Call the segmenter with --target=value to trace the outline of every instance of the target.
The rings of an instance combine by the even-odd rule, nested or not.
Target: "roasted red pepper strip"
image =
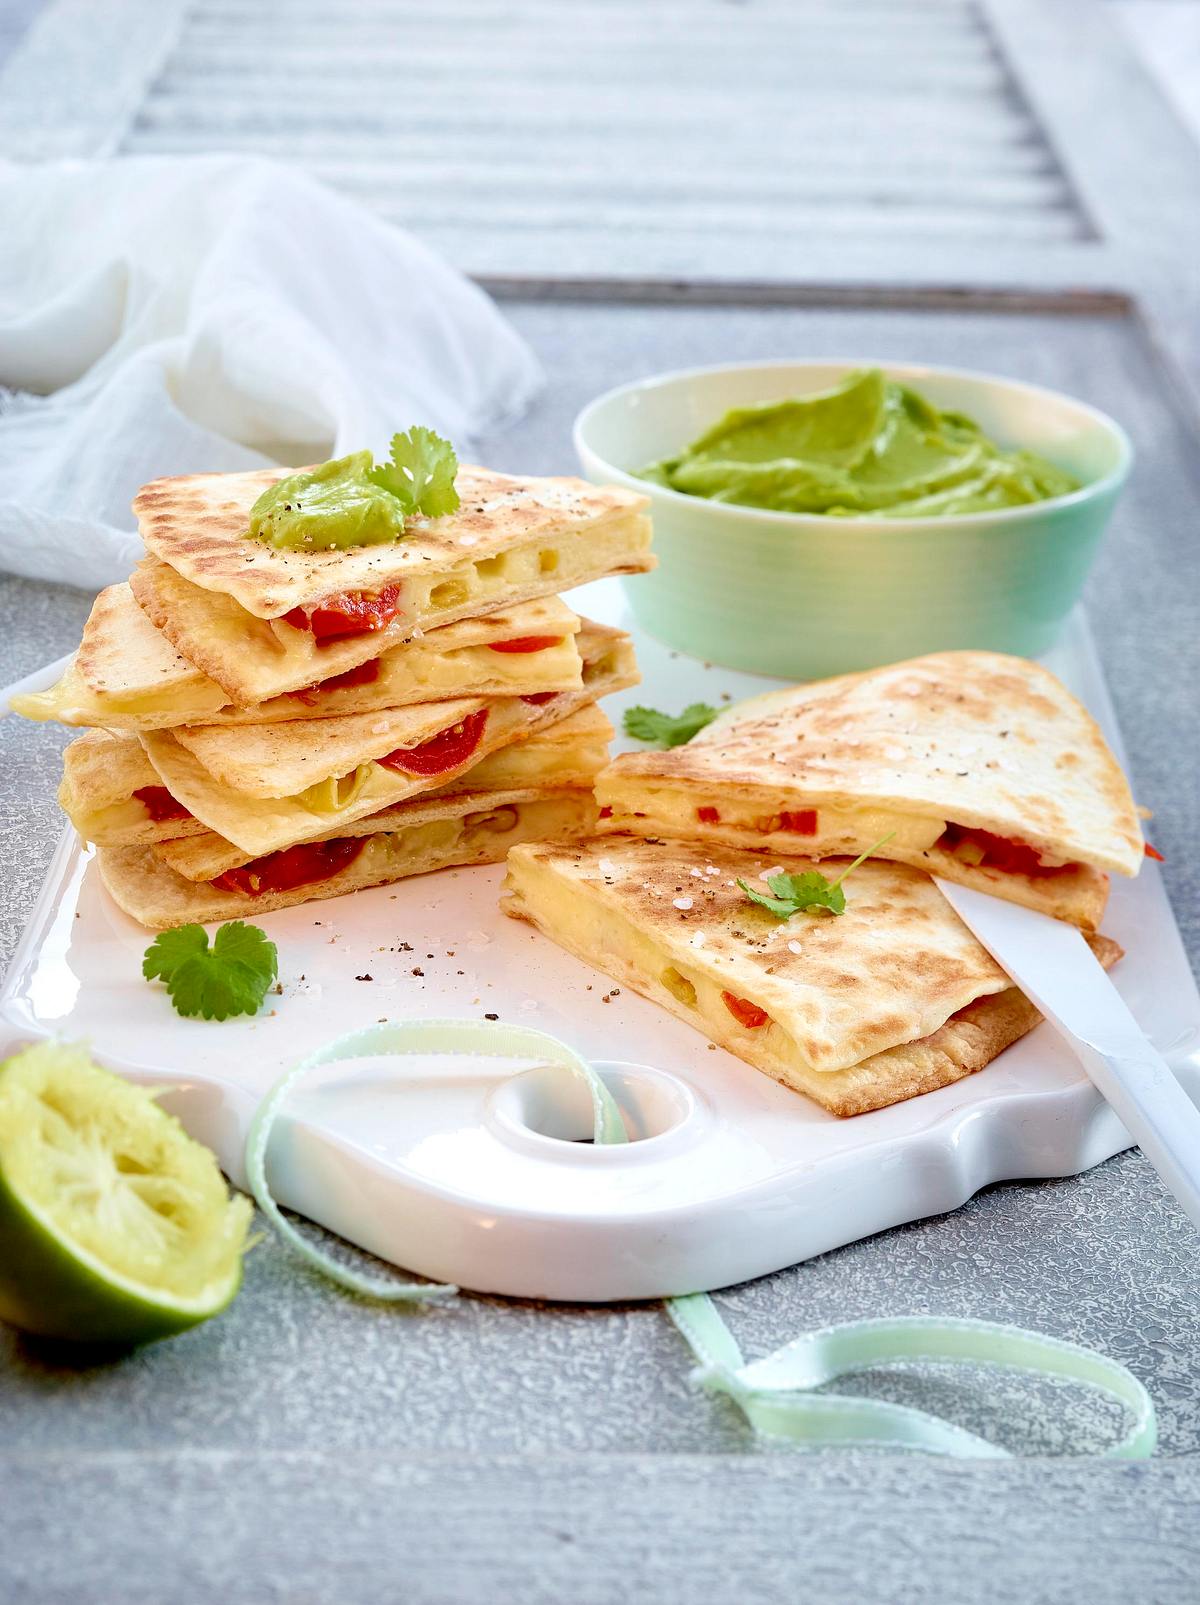
[[[551,635],[532,635],[488,644],[491,650],[500,653],[524,654],[542,651],[561,643],[564,637]]]
[[[1144,847],[1144,856],[1158,862],[1165,862],[1165,856],[1160,852],[1149,842],[1145,842]]]
[[[817,831],[817,812],[814,808],[797,811],[783,811],[780,816],[780,830],[810,836],[815,835]]]
[[[768,1023],[770,1017],[767,1012],[747,999],[739,997],[722,989],[721,996],[726,1006],[739,1024],[748,1029],[757,1029]]]
[[[1005,872],[1037,876],[1056,874],[1062,866],[1043,864],[1037,849],[1027,843],[997,836],[981,829],[961,827],[950,824],[935,845],[952,852],[955,846],[964,842],[970,842],[982,850],[984,855],[980,866]]]
[[[602,805],[598,811],[598,818],[603,819],[612,818],[613,810],[610,805]]]
[[[254,897],[307,885],[329,878],[354,860],[366,845],[366,838],[359,837],[297,844],[230,870],[215,878],[211,884],[220,889]]]
[[[697,818],[700,823],[713,824],[719,822],[720,815],[718,809],[712,806],[705,805],[697,808]]]
[[[296,607],[283,616],[284,621],[297,629],[308,630],[319,642],[381,630],[391,623],[400,610],[401,585],[391,583],[376,593],[346,591],[326,597],[311,607]]]
[[[488,709],[481,709],[426,741],[410,748],[401,748],[377,760],[382,766],[399,772],[424,776],[437,775],[458,767],[467,761],[480,744],[488,717]]]
[[[133,797],[142,803],[153,823],[192,818],[191,812],[176,800],[165,786],[148,786],[136,789],[133,793]]]
[[[525,703],[534,706],[542,706],[557,697],[560,693],[553,691],[543,691],[522,696],[520,700]]]

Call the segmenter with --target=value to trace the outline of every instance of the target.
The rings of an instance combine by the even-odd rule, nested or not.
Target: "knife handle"
[[[1200,1113],[1157,1050],[1143,1036],[1103,1046],[1067,1034],[1093,1081],[1193,1223],[1200,1227]]]

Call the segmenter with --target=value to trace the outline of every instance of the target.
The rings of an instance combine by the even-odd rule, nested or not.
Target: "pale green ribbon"
[[[1133,1417],[1125,1436],[1102,1452],[1105,1458],[1139,1459],[1152,1455],[1156,1442],[1155,1410],[1146,1389],[1126,1368],[1087,1348],[1009,1325],[969,1319],[905,1317],[860,1320],[808,1333],[761,1360],[747,1364],[733,1336],[706,1293],[668,1299],[665,1308],[700,1364],[692,1375],[708,1391],[725,1393],[736,1402],[757,1434],[815,1446],[852,1444],[917,1450],[963,1458],[1009,1458],[1008,1450],[923,1410],[858,1396],[815,1392],[833,1379],[900,1362],[968,1363],[1066,1380],[1094,1389],[1119,1402]],[[282,1215],[267,1186],[264,1163],[272,1129],[283,1102],[297,1082],[318,1066],[348,1059],[382,1055],[473,1055],[530,1060],[558,1066],[586,1084],[593,1103],[593,1140],[598,1144],[628,1141],[620,1110],[601,1078],[566,1043],[532,1028],[474,1020],[422,1020],[372,1027],[340,1037],[283,1075],[256,1111],[246,1140],[246,1168],[251,1190],[261,1210],[290,1245],[309,1262],[348,1290],[378,1299],[414,1303],[446,1300],[459,1291],[451,1285],[397,1282],[354,1272],[305,1239]]]

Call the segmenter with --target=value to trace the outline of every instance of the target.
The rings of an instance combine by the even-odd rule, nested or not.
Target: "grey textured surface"
[[[796,1600],[1181,1602],[1195,1597],[1198,1568],[1193,1516],[1200,1489],[1200,1373],[1195,1362],[1200,1290],[1195,1237],[1138,1154],[1129,1153],[1074,1181],[995,1187],[949,1217],[912,1224],[722,1297],[747,1354],[762,1353],[806,1327],[865,1314],[939,1312],[1014,1321],[1096,1346],[1132,1367],[1160,1409],[1162,1452],[1152,1465],[1121,1468],[1075,1458],[1104,1441],[1114,1421],[1087,1395],[928,1371],[861,1384],[936,1409],[1037,1459],[1008,1466],[965,1467],[859,1453],[807,1456],[754,1444],[730,1405],[689,1390],[684,1350],[658,1307],[583,1310],[466,1298],[452,1309],[414,1318],[356,1303],[328,1289],[266,1242],[251,1255],[245,1290],[225,1317],[170,1344],[81,1367],[47,1344],[0,1337],[0,1599],[25,1602],[418,1601]],[[1129,744],[1139,795],[1159,812],[1154,826],[1194,963],[1200,947],[1196,870],[1187,853],[1200,773],[1196,439],[1132,319],[516,304],[509,309],[555,377],[526,422],[484,448],[495,465],[546,472],[570,466],[569,423],[578,404],[607,384],[667,367],[769,355],[841,355],[950,362],[1007,372],[1068,389],[1116,412],[1133,435],[1140,464],[1090,588],[1091,615]],[[30,906],[60,826],[52,795],[63,732],[0,722],[0,797],[5,893],[0,929],[6,955]],[[0,580],[0,682],[72,646],[88,603],[78,592]]]

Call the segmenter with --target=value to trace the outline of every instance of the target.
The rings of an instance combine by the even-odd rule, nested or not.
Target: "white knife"
[[[1075,1052],[1094,1083],[1191,1220],[1200,1227],[1200,1113],[1148,1039],[1075,926],[935,876],[939,888],[966,925]]]

